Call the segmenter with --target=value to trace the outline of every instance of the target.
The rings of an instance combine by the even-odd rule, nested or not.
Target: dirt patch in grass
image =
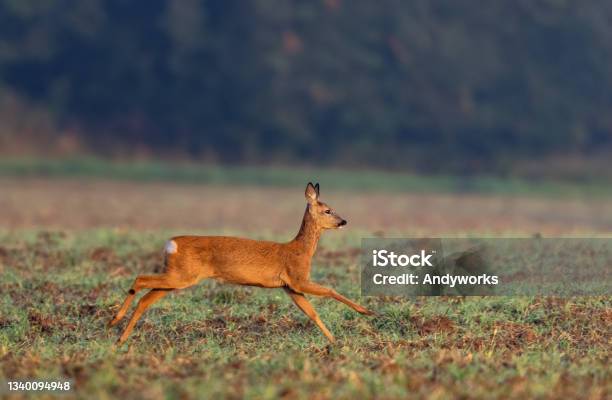
[[[211,335],[228,342],[232,342],[241,338],[245,338],[249,337],[254,338],[259,336],[266,337],[274,337],[280,335],[287,335],[293,332],[316,331],[316,326],[309,321],[300,316],[295,317],[291,316],[281,316],[271,315],[266,312],[262,312],[249,316],[240,317],[228,315],[224,313],[213,316],[202,320],[178,324],[175,329],[176,333],[179,337],[203,337],[207,335]],[[144,330],[149,329],[154,330],[159,328],[152,325],[141,328]]]
[[[118,261],[118,257],[116,256],[115,252],[112,248],[106,247],[96,247],[90,251],[89,258],[91,260],[97,262],[111,263],[115,263]]]
[[[5,263],[7,258],[9,257],[9,250],[4,247],[0,246],[0,261],[1,263]]]
[[[415,327],[419,335],[424,335],[424,336],[436,333],[440,333],[447,334],[454,332],[455,328],[454,322],[445,316],[436,316],[429,318],[425,318],[421,316],[411,318],[411,322]]]
[[[36,310],[28,310],[28,320],[30,328],[34,329],[44,335],[52,334],[55,332],[61,332],[66,330],[71,331],[75,329],[76,325],[66,321],[61,317],[42,313]]]
[[[592,309],[582,306],[572,306],[567,313],[563,314],[558,323],[553,325],[551,335],[556,337],[559,340],[563,340],[571,343],[574,348],[583,352],[587,352],[595,346],[608,344],[612,343],[612,308]]]
[[[42,245],[36,243],[32,244],[22,244],[18,247],[4,247],[0,255],[0,262],[5,266],[18,269],[23,273],[30,275],[36,272],[50,272],[69,267],[72,258],[69,252],[55,248],[48,244]]]
[[[14,321],[8,318],[0,316],[0,330],[3,329],[7,328],[13,324],[14,322]]]
[[[510,322],[498,322],[493,325],[492,343],[491,347],[497,348],[502,347],[512,351],[532,345],[537,341],[538,337],[533,328],[525,324]]]

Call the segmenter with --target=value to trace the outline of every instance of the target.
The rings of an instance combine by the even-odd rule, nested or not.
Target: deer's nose
[[[347,221],[343,219],[339,224],[339,226],[343,226],[347,224]]]

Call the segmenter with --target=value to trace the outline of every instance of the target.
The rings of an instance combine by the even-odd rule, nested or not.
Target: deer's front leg
[[[362,314],[367,315],[374,315],[374,313],[368,310],[362,306],[343,296],[338,293],[334,290],[317,284],[312,282],[299,282],[290,288],[299,293],[302,293],[326,297],[330,297],[347,305],[352,308],[356,311]]]
[[[314,322],[328,339],[332,343],[336,342],[335,341],[334,337],[331,333],[320,319],[317,313],[312,306],[308,301],[303,294],[294,291],[287,287],[283,288],[292,299],[295,304]]]

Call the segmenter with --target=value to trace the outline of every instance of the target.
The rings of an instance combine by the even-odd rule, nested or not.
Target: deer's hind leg
[[[137,308],[125,331],[121,337],[127,337],[140,316],[148,306],[158,299],[162,297],[169,291],[176,289],[183,289],[196,284],[203,279],[212,276],[212,269],[207,265],[198,265],[193,263],[189,257],[185,258],[183,254],[179,254],[174,240],[170,240],[166,246],[166,257],[165,262],[166,272],[162,274],[150,275],[141,275],[136,278],[124,302],[114,318],[109,322],[108,326],[114,326],[126,315],[127,311],[137,292],[143,289],[154,289],[142,298],[138,304]]]
[[[132,331],[135,325],[142,315],[147,308],[154,303],[169,293],[173,289],[153,289],[150,291],[141,298],[129,322],[124,331],[120,337],[117,342],[120,346],[128,337]]]
[[[152,289],[141,298],[127,326],[118,341],[118,344],[122,344],[128,337],[137,322],[146,309],[152,304],[173,290],[186,288],[199,282],[204,277],[196,276],[180,276],[167,274],[162,275],[140,276],[136,279],[124,304],[113,321],[111,321],[111,326],[114,325],[123,318],[137,290],[148,288]]]
[[[112,327],[122,320],[125,315],[137,292],[145,288],[156,289],[175,289],[190,286],[190,284],[186,284],[183,279],[179,279],[175,276],[172,276],[166,273],[167,274],[151,275],[142,275],[137,277],[129,291],[128,294],[121,307],[114,318],[109,322],[108,326]]]

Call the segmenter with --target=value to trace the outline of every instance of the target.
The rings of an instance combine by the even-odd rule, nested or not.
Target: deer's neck
[[[317,227],[315,222],[309,212],[307,206],[302,222],[300,229],[298,233],[293,241],[298,247],[302,249],[311,257],[314,255],[321,233],[321,229]]]

